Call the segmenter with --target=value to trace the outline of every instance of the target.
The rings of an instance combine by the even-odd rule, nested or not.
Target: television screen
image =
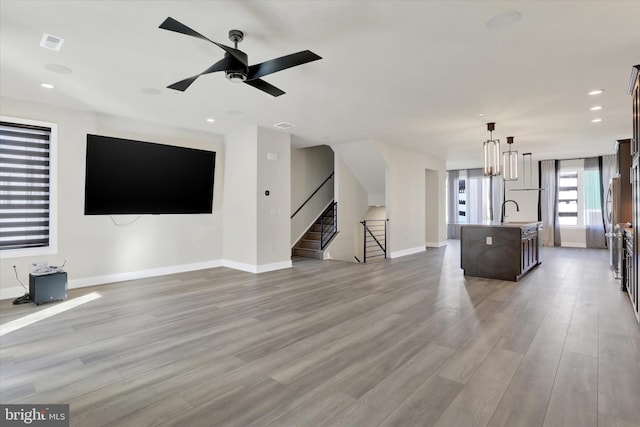
[[[215,158],[215,152],[211,151],[180,147],[87,134],[85,189],[85,215],[132,214],[185,214],[212,213]]]

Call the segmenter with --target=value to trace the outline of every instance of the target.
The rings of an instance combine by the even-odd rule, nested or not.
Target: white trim
[[[220,260],[211,261],[165,267],[121,273],[120,273],[69,280],[68,289],[80,288],[89,286],[126,281],[172,274],[219,267],[223,265]]]
[[[418,246],[420,247],[416,247],[402,250],[396,251],[390,253],[390,258],[396,258],[400,257],[414,254],[427,251],[425,250],[427,249],[423,246]]]
[[[0,288],[0,300],[11,299],[19,297],[27,293],[22,287],[12,287],[10,288]]]
[[[222,266],[233,269],[252,273],[257,273],[257,266],[252,264],[241,263],[239,262],[228,260],[222,260]]]
[[[439,242],[426,242],[425,245],[427,247],[432,247],[436,248],[446,246],[446,241],[443,241]]]
[[[221,267],[225,267],[257,274],[272,271],[288,268],[292,267],[292,260],[268,264],[256,265],[246,264],[228,260],[214,260],[211,261],[157,268],[130,272],[88,277],[70,280],[68,284],[68,289],[73,289],[132,280],[186,272]],[[0,300],[15,298],[25,294],[24,288],[20,287],[12,287],[10,288],[0,288]]]
[[[586,244],[585,243],[567,242],[561,242],[561,247],[576,248],[586,248]]]
[[[292,262],[293,261],[289,260],[288,261],[266,264],[256,266],[256,273],[261,273],[279,270],[282,269],[291,268],[292,266]]]
[[[257,274],[292,267],[292,260],[275,263],[258,265],[242,263],[230,260],[221,260],[221,266],[243,271]]]

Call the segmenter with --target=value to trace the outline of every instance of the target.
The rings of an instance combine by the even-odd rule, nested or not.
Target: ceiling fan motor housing
[[[248,70],[246,64],[242,62],[235,57],[225,52],[225,57],[229,57],[231,65],[229,65],[225,71],[225,75],[227,79],[233,82],[237,82],[237,83],[246,81],[248,76]],[[246,53],[242,52],[241,53],[246,57]]]

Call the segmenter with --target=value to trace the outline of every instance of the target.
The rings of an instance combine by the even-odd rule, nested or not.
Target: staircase
[[[292,249],[292,255],[318,259],[323,259],[323,250],[337,233],[337,204],[334,200],[317,219]]]

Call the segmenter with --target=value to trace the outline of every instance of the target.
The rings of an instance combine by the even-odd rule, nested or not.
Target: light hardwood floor
[[[518,283],[464,277],[459,267],[459,242],[451,240],[446,247],[370,265],[296,258],[293,268],[257,275],[221,268],[106,285],[70,291],[69,299],[97,291],[101,298],[0,337],[0,401],[4,403],[70,403],[72,426],[227,426],[515,426],[640,427],[640,327],[632,316],[631,306],[608,268],[606,250],[544,248],[544,262]],[[48,307],[12,306],[10,301],[1,301],[0,324]]]

